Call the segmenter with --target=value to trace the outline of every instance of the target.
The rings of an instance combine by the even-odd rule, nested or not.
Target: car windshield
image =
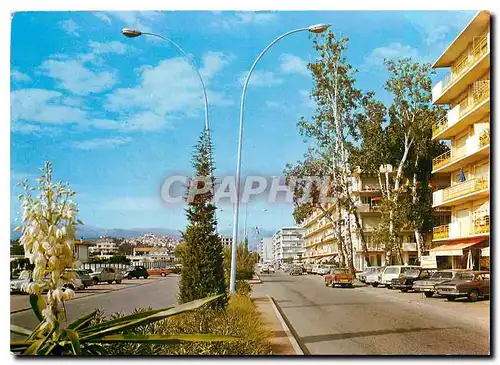
[[[433,279],[451,279],[453,277],[453,273],[451,272],[435,272],[432,276]]]
[[[385,274],[397,274],[399,272],[399,268],[395,267],[391,267],[393,268],[388,268],[385,270]]]
[[[474,278],[474,274],[470,273],[457,273],[456,278],[460,280],[473,280]]]
[[[417,270],[418,272],[418,268],[412,267],[402,267],[401,269],[401,273],[406,273],[411,270],[412,271],[413,271]]]
[[[333,272],[333,274],[337,274],[339,275],[343,274],[347,274],[349,273],[347,269],[334,269]]]

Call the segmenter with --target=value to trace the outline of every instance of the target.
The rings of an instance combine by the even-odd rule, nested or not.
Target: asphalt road
[[[261,275],[262,284],[254,286],[254,291],[270,295],[275,299],[296,332],[300,343],[312,354],[353,355],[370,355],[389,354],[400,355],[423,354],[488,354],[490,350],[489,300],[473,303],[465,301],[449,302],[441,298],[425,298],[419,293],[403,293],[382,287],[376,288],[361,285],[351,289],[325,287],[322,277],[314,275],[291,276],[280,272],[269,275]]]
[[[66,303],[68,323],[77,318],[98,308],[103,309],[106,314],[117,313],[115,312],[131,313],[136,308],[148,308],[146,307],[159,308],[177,304],[177,297],[179,276],[169,276],[164,279],[156,280],[152,280],[146,284],[128,287],[123,289],[74,299]],[[34,328],[38,322],[31,310],[11,314],[11,323],[30,329]]]

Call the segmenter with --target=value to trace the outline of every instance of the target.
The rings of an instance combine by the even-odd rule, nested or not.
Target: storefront
[[[430,250],[430,255],[436,256],[437,269],[469,269],[478,270],[482,267],[484,267],[484,257],[481,251],[489,247],[488,239],[480,238],[482,239],[470,240],[464,242],[463,240],[459,243],[452,243],[439,246]],[[488,261],[488,268],[489,266],[489,259]]]

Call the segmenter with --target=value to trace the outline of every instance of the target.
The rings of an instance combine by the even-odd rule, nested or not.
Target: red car
[[[349,269],[345,268],[332,268],[330,273],[324,276],[325,284],[326,286],[330,286],[335,287],[335,285],[339,285],[342,287],[353,287],[354,275],[350,273]]]
[[[164,277],[170,274],[170,270],[165,268],[153,268],[147,270],[149,275],[159,275],[163,277]]]

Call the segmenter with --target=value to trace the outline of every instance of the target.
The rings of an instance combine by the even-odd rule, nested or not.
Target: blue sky
[[[177,51],[167,43],[147,37],[128,39],[119,34],[124,26],[165,35],[177,42],[193,57],[207,85],[217,176],[235,173],[241,79],[259,53],[272,39],[289,30],[318,23],[331,23],[334,33],[351,37],[347,58],[360,71],[357,77],[359,87],[365,91],[372,90],[386,103],[391,102],[383,87],[386,74],[383,64],[384,57],[410,56],[420,61],[434,61],[476,12],[413,12],[405,11],[343,12],[15,12],[12,21],[11,76],[11,197],[16,196],[16,183],[23,178],[34,179],[45,160],[52,160],[56,178],[70,182],[76,191],[81,217],[86,224],[106,228],[137,228],[156,227],[183,229],[186,223],[182,206],[163,208],[159,194],[161,183],[169,174],[191,174],[190,155],[204,124],[202,95],[197,76]],[[249,86],[246,101],[242,174],[280,175],[285,164],[300,159],[307,147],[298,133],[296,123],[301,116],[310,117],[314,109],[307,96],[313,85],[305,65],[316,57],[307,33],[299,33],[286,38],[274,46],[260,62]],[[292,206],[281,204],[269,206],[257,201],[248,207],[248,226],[260,226],[266,231],[293,224]],[[232,206],[226,205],[218,214],[220,230],[229,232],[232,221]],[[11,223],[19,216],[18,202],[11,198]],[[440,71],[433,81],[443,78],[444,71]]]

